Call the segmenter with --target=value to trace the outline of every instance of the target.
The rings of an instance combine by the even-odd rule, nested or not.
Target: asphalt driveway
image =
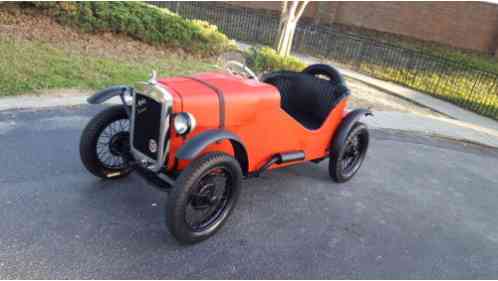
[[[91,176],[80,164],[78,152],[79,136],[84,125],[99,107],[80,107],[0,112],[0,279],[87,278],[322,278],[498,278],[498,151],[414,134],[385,131],[373,131],[372,146],[362,170],[351,182],[340,185],[329,181],[325,160],[321,165],[308,164],[268,173],[262,177],[245,182],[240,202],[230,220],[218,234],[203,243],[187,247],[179,245],[166,231],[163,213],[166,194],[146,185],[136,174],[119,181],[101,181]]]

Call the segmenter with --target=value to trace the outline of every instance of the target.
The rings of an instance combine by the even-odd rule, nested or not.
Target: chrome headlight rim
[[[196,123],[196,121],[194,117],[191,113],[185,112],[182,112],[175,114],[173,121],[173,126],[175,130],[179,135],[183,136],[191,132],[195,129]]]

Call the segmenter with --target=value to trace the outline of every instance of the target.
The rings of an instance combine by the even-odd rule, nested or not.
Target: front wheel
[[[360,168],[365,158],[369,143],[369,134],[367,126],[362,123],[357,123],[351,130],[348,135],[345,142],[340,150],[336,153],[331,153],[329,163],[329,173],[331,178],[336,182],[341,183],[350,180]]]
[[[234,208],[238,199],[240,193],[242,177],[242,172],[239,164],[236,159],[224,153],[208,153],[192,162],[179,176],[172,191],[168,196],[166,211],[167,224],[171,233],[178,241],[189,244],[199,242],[209,237],[219,230],[226,221]]]
[[[130,128],[130,123],[125,107],[121,105],[115,105],[107,108],[92,118],[85,128],[81,136],[80,143],[80,156],[82,162],[89,172],[98,177],[106,179],[123,177],[129,174],[132,170],[129,164],[130,156],[130,136],[129,132]]]

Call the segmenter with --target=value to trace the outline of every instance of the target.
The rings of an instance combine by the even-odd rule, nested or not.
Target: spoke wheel
[[[179,175],[171,192],[168,197],[168,201],[166,209],[166,216],[168,228],[174,237],[179,241],[183,243],[195,243],[208,238],[221,228],[228,218],[233,210],[239,197],[242,178],[243,176],[239,163],[232,157],[224,153],[217,153],[209,153],[197,159],[193,160],[187,168]]]
[[[96,148],[99,160],[101,161],[103,166],[109,169],[124,169],[127,165],[127,161],[126,156],[130,149],[129,137],[129,129],[130,127],[128,119],[120,119],[111,123],[103,130],[98,139]]]
[[[80,142],[80,155],[82,162],[89,172],[98,177],[107,179],[110,178],[118,178],[128,175],[132,170],[129,163],[132,158],[130,152],[130,136],[129,132],[130,128],[130,124],[125,106],[117,105],[107,108],[92,118],[83,131]]]
[[[352,178],[360,168],[365,158],[369,143],[369,133],[365,124],[358,123],[350,131],[341,149],[335,153],[331,152],[329,166],[329,173],[332,179],[337,182],[345,182]]]

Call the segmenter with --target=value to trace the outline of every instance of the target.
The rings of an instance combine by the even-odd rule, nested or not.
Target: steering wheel
[[[238,61],[233,60],[229,60],[224,64],[223,68],[231,74],[234,75],[238,75],[259,81],[259,80],[255,73],[245,65],[241,63]]]

